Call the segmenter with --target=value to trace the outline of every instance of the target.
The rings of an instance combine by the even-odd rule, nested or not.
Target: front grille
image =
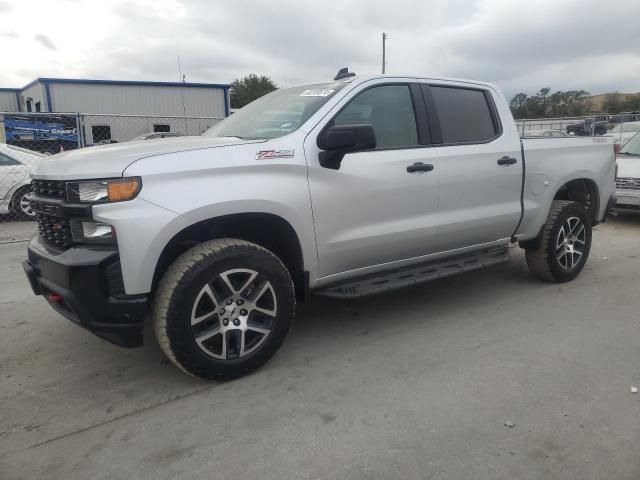
[[[640,190],[640,178],[616,178],[616,187],[619,189],[631,189]]]
[[[39,233],[42,239],[49,243],[57,246],[63,249],[67,249],[71,247],[73,243],[69,220],[50,216],[39,213],[36,216]]]
[[[46,180],[32,180],[32,192],[39,196],[44,197],[59,199],[64,199],[66,195],[65,190],[66,183],[64,181]]]

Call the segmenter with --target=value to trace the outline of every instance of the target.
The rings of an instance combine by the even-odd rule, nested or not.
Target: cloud
[[[381,32],[388,32],[387,72],[474,78],[496,82],[510,96],[520,91],[531,93],[548,86],[554,89],[584,89],[596,93],[612,90],[640,91],[640,30],[636,26],[640,13],[639,0],[616,0],[615,8],[599,0],[429,0],[344,0],[320,4],[295,0],[233,0],[104,0],[98,19],[92,0],[53,0],[43,3],[37,17],[20,1],[4,17],[24,38],[37,37],[40,48],[31,52],[20,38],[3,40],[5,60],[12,68],[0,70],[0,86],[24,84],[38,76],[82,77],[171,81],[178,79],[177,54],[187,81],[226,83],[249,73],[267,74],[280,86],[332,78],[340,67],[347,66],[359,73],[377,73],[381,66]],[[56,45],[48,38],[55,33]]]
[[[57,51],[57,48],[53,42],[48,36],[42,34],[38,34],[34,36],[34,40],[35,40],[43,46],[48,49],[53,51]]]

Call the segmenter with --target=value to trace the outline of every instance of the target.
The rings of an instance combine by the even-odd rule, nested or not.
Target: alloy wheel
[[[195,342],[204,353],[217,359],[226,360],[243,357],[251,353],[260,347],[271,332],[277,312],[277,302],[275,292],[271,284],[263,274],[251,269],[233,269],[221,273],[205,284],[197,295],[191,310],[191,329]]]

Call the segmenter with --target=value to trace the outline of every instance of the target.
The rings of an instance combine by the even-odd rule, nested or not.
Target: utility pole
[[[386,43],[387,35],[384,31],[382,34],[382,74],[385,74],[386,60]]]

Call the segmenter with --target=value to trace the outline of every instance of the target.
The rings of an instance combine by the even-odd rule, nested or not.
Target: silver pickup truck
[[[248,373],[266,362],[281,345],[291,325],[296,304],[310,293],[346,298],[374,294],[504,262],[511,243],[520,243],[532,273],[545,281],[562,282],[574,279],[585,266],[591,247],[591,227],[606,218],[615,189],[615,154],[607,138],[520,139],[505,98],[492,83],[413,76],[356,76],[343,70],[332,81],[281,89],[258,99],[200,136],[116,144],[66,152],[41,163],[32,174],[31,206],[37,214],[40,235],[31,241],[24,267],[35,293],[43,296],[57,312],[109,341],[129,348],[143,343],[143,321],[150,315],[160,344],[169,358],[186,373],[205,379],[228,379]]]

